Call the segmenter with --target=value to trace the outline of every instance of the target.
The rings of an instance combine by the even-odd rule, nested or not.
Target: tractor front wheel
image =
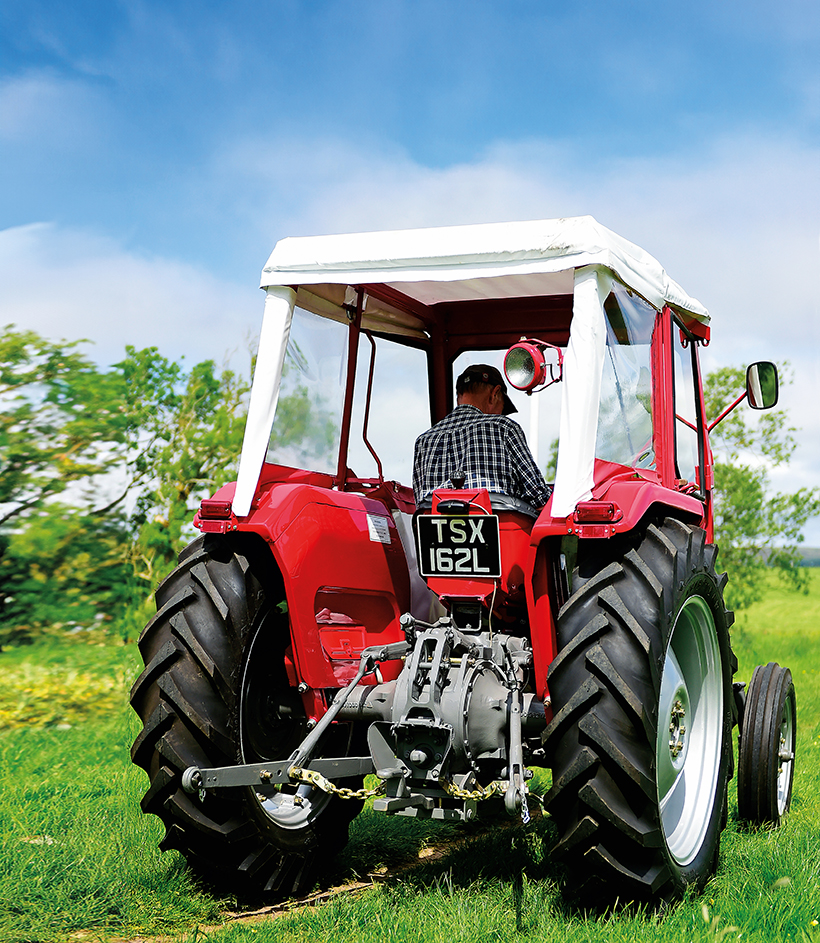
[[[772,662],[754,669],[748,691],[740,739],[738,774],[738,811],[741,818],[753,823],[779,824],[790,806],[793,780],[797,714],[794,684],[789,669]]]
[[[555,853],[566,863],[576,889],[586,897],[648,900],[677,897],[690,885],[701,887],[715,870],[722,828],[725,823],[733,720],[732,676],[735,665],[728,634],[733,616],[725,610],[722,593],[725,578],[715,575],[716,547],[706,543],[704,531],[669,518],[628,542],[607,545],[581,559],[573,577],[572,594],[558,616],[559,654],[551,666],[548,681],[555,714],[544,738],[554,782],[546,803],[560,831]]]

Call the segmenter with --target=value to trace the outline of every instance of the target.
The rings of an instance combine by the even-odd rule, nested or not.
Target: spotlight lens
[[[518,389],[526,389],[531,386],[535,377],[536,369],[535,362],[530,352],[524,347],[516,346],[509,350],[504,360],[504,368],[507,378],[512,386]]]

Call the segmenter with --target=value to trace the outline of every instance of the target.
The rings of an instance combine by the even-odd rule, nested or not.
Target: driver
[[[449,415],[418,437],[415,444],[413,486],[417,506],[429,499],[434,489],[452,486],[451,477],[461,471],[466,475],[464,487],[470,489],[481,488],[519,498],[536,508],[543,507],[551,493],[551,486],[547,485],[533,458],[520,425],[508,416],[517,410],[507,394],[505,384],[498,369],[487,364],[476,364],[467,368],[458,379],[456,384],[457,406]]]

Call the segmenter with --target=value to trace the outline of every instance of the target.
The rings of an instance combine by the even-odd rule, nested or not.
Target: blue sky
[[[258,331],[262,301],[257,278],[275,241],[289,235],[589,214],[654,254],[685,289],[709,307],[715,324],[709,365],[789,358],[797,378],[783,398],[803,432],[800,454],[781,485],[820,484],[820,386],[818,378],[820,233],[820,9],[815,0],[723,2],[459,2],[412,0],[217,3],[2,0],[0,11],[0,323],[15,322],[53,336],[89,337],[100,362],[117,360],[124,343],[155,344],[171,356],[219,358]]]

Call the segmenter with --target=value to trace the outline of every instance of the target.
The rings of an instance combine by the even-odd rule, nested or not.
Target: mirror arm
[[[722,412],[720,414],[715,420],[708,425],[707,429],[709,433],[728,415],[746,398],[748,394],[745,390],[739,397]]]

